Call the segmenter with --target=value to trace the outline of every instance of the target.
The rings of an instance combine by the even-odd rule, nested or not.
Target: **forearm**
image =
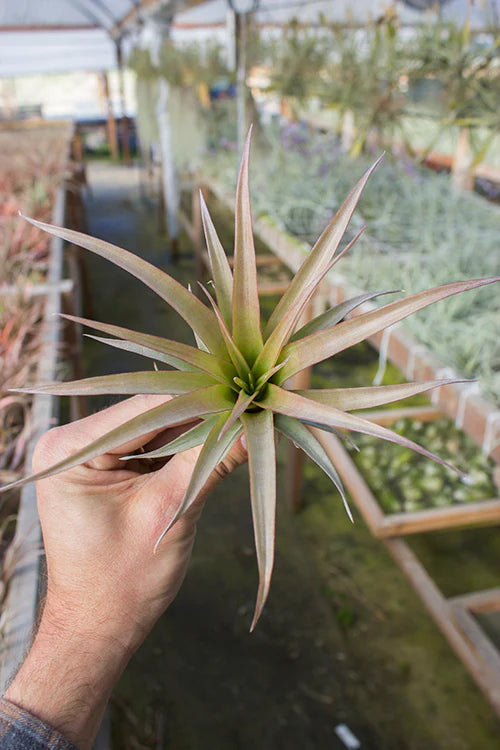
[[[113,688],[125,667],[132,652],[128,644],[112,634],[109,628],[99,627],[97,623],[87,623],[73,619],[70,612],[60,617],[57,608],[52,608],[49,604],[44,611],[38,632],[30,652],[17,675],[5,694],[5,698],[58,730],[81,750],[91,747]]]
[[[127,466],[120,458],[141,449],[144,436],[123,446],[123,454],[115,451],[62,474],[40,481],[37,485],[38,507],[43,534],[47,568],[47,601],[34,644],[4,698],[57,730],[81,750],[90,749],[112,690],[131,656],[176,595],[186,572],[198,520],[206,493],[247,457],[240,442],[212,473],[199,498],[172,528],[155,551],[155,543],[187,491],[200,448],[194,448],[174,456],[162,467],[148,475],[134,470],[134,462]],[[37,443],[33,471],[43,471],[49,463],[59,460],[145,411],[145,397],[138,397],[120,403],[73,425],[52,429]],[[146,401],[154,407],[155,396]]]

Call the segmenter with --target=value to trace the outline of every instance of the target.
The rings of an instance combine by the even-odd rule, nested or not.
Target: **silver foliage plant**
[[[163,447],[134,456],[139,459],[166,457],[192,447],[202,445],[188,488],[175,515],[157,542],[193,503],[211,473],[243,433],[247,441],[251,500],[259,578],[256,606],[251,629],[255,627],[268,597],[274,558],[276,490],[275,432],[282,433],[322,468],[335,485],[351,518],[341,480],[321,441],[321,430],[363,433],[402,445],[449,467],[446,462],[407,438],[351,412],[403,399],[455,381],[444,380],[370,387],[295,390],[292,377],[302,370],[345,350],[436,301],[497,281],[499,277],[456,282],[417,293],[346,320],[346,315],[377,294],[363,294],[333,307],[301,327],[297,327],[301,315],[323,278],[355,241],[338,253],[339,245],[364,188],[379,160],[364,174],[318,239],[266,323],[261,325],[248,181],[250,142],[249,134],[241,161],[236,194],[234,260],[233,272],[202,197],[202,216],[216,299],[206,289],[207,305],[163,271],[125,250],[78,232],[29,219],[32,224],[56,236],[94,252],[131,273],[161,296],[192,328],[198,347],[91,320],[64,316],[106,335],[97,339],[106,344],[138,354],[173,368],[102,376],[70,382],[38,385],[27,392],[61,395],[112,394],[169,394],[175,397],[130,420],[46,470],[4,487],[1,491],[72,468],[150,431],[186,424],[186,431]]]

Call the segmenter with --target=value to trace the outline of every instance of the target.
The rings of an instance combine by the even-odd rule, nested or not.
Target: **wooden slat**
[[[484,631],[481,626],[468,609],[454,602],[450,602],[450,606],[452,614],[458,626],[469,641],[472,647],[482,661],[489,666],[492,671],[498,675],[500,681],[500,656],[498,650]]]
[[[500,611],[500,587],[497,587],[470,593],[449,599],[450,603],[460,605],[476,613],[487,614],[494,612]]]
[[[262,254],[256,254],[256,263],[257,267],[281,265],[282,261],[274,255]],[[234,256],[228,257],[229,264],[232,268],[234,264]]]
[[[399,539],[387,539],[382,541],[391,555],[408,578],[442,632],[454,650],[486,696],[496,712],[500,715],[500,672],[495,669],[495,664],[491,664],[489,660],[485,660],[483,652],[472,646],[471,640],[457,623],[451,606],[438,589],[421,563],[403,540]]]
[[[286,501],[288,508],[291,512],[297,512],[301,509],[303,502],[303,474],[304,454],[302,450],[298,448],[290,441],[288,441],[287,450],[288,456],[285,471],[285,487]],[[291,380],[290,387],[298,390],[310,388],[312,368],[310,367],[296,373]],[[311,321],[313,314],[313,305],[309,303],[297,322],[297,326],[300,327]]]
[[[357,507],[373,534],[377,535],[377,531],[383,522],[384,514],[370,489],[347,452],[343,447],[340,441],[335,435],[316,428],[311,428],[317,438],[334,464],[345,486],[351,495]]]
[[[500,522],[500,499],[491,499],[460,505],[452,505],[448,507],[432,508],[409,512],[396,513],[385,516],[381,524],[375,532],[378,537],[392,537],[445,529],[477,525],[495,524]]]
[[[424,422],[429,422],[443,416],[442,412],[432,406],[418,406],[416,407],[406,407],[391,409],[363,410],[357,413],[364,418],[379,425],[386,426],[392,424],[398,420],[410,418],[416,420]]]
[[[10,296],[19,296],[28,299],[39,296],[44,296],[53,292],[59,292],[63,294],[69,293],[73,291],[73,279],[64,279],[54,284],[49,282],[34,284],[27,284],[24,288],[17,285],[12,285],[0,286],[0,298]]]
[[[448,640],[450,644],[485,694],[495,710],[500,714],[500,673],[496,673],[484,659],[455,621],[451,607],[432,580],[418,559],[402,539],[393,539],[383,538],[382,542],[410,581],[440,629]],[[377,502],[354,463],[336,436],[315,429],[314,432],[330,456],[353,500],[372,532],[376,535],[384,521],[384,516]]]
[[[490,499],[462,505],[455,505],[443,508],[432,508],[411,512],[396,513],[385,515],[372,492],[358,470],[356,465],[336,436],[319,430],[315,430],[316,435],[331,458],[346,486],[349,490],[357,506],[373,534],[380,538],[387,538],[430,531],[474,525],[494,524],[500,522],[500,499]]]
[[[258,291],[259,295],[263,296],[270,295],[280,295],[285,293],[289,286],[289,282],[277,282],[267,281],[258,283]]]

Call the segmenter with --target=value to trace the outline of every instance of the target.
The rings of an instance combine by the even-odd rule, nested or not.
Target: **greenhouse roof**
[[[0,2],[0,78],[39,73],[50,73],[83,70],[108,70],[116,67],[116,51],[113,39],[118,39],[135,28],[149,16],[162,11],[168,15],[175,13],[174,33],[190,37],[199,30],[225,25],[229,4],[228,0],[212,0],[205,2],[194,0],[15,0]],[[355,24],[363,24],[370,19],[375,19],[387,9],[390,0],[276,0],[259,0],[255,19],[259,25],[281,25],[295,18],[305,23],[317,22],[320,13],[331,22]],[[500,13],[500,0],[475,0],[470,7],[471,26],[476,29],[488,28],[492,24],[499,25]],[[436,0],[393,0],[402,24],[416,24],[426,17],[425,9]],[[439,0],[443,17],[461,23],[466,19],[469,11],[469,0]],[[251,6],[253,0],[235,0],[236,5]],[[195,6],[180,12],[181,6]]]
[[[317,21],[321,14],[332,23],[360,25],[380,17],[391,4],[388,0],[303,0],[259,0],[256,4],[257,8],[254,17],[257,24],[266,25],[281,25],[295,18],[300,22],[309,23]],[[412,25],[420,23],[426,18],[436,17],[436,9],[441,5],[440,12],[443,18],[461,25],[470,16],[471,26],[476,29],[487,29],[493,25],[498,27],[500,18],[500,0],[482,0],[470,3],[470,0],[394,0],[393,4],[402,23]],[[229,4],[227,0],[210,0],[176,15],[174,24],[177,28],[200,27],[224,24]],[[235,6],[251,7],[253,0],[237,0]]]
[[[64,30],[85,28],[90,29],[102,28],[114,35],[118,34],[131,24],[140,19],[142,15],[157,9],[162,6],[176,6],[176,0],[50,0],[43,2],[39,0],[15,0],[11,2],[0,3],[0,31],[51,29],[56,30]]]
[[[116,49],[113,39],[117,39],[149,15],[161,9],[173,10],[181,4],[179,0],[15,0],[0,2],[0,78],[34,74],[79,71],[108,70],[116,67]]]

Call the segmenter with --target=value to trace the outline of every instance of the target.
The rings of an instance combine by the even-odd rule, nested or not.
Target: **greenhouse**
[[[0,687],[0,748],[289,750],[495,750],[498,746],[500,706],[500,284],[500,0],[340,0],[20,0],[0,5]]]

